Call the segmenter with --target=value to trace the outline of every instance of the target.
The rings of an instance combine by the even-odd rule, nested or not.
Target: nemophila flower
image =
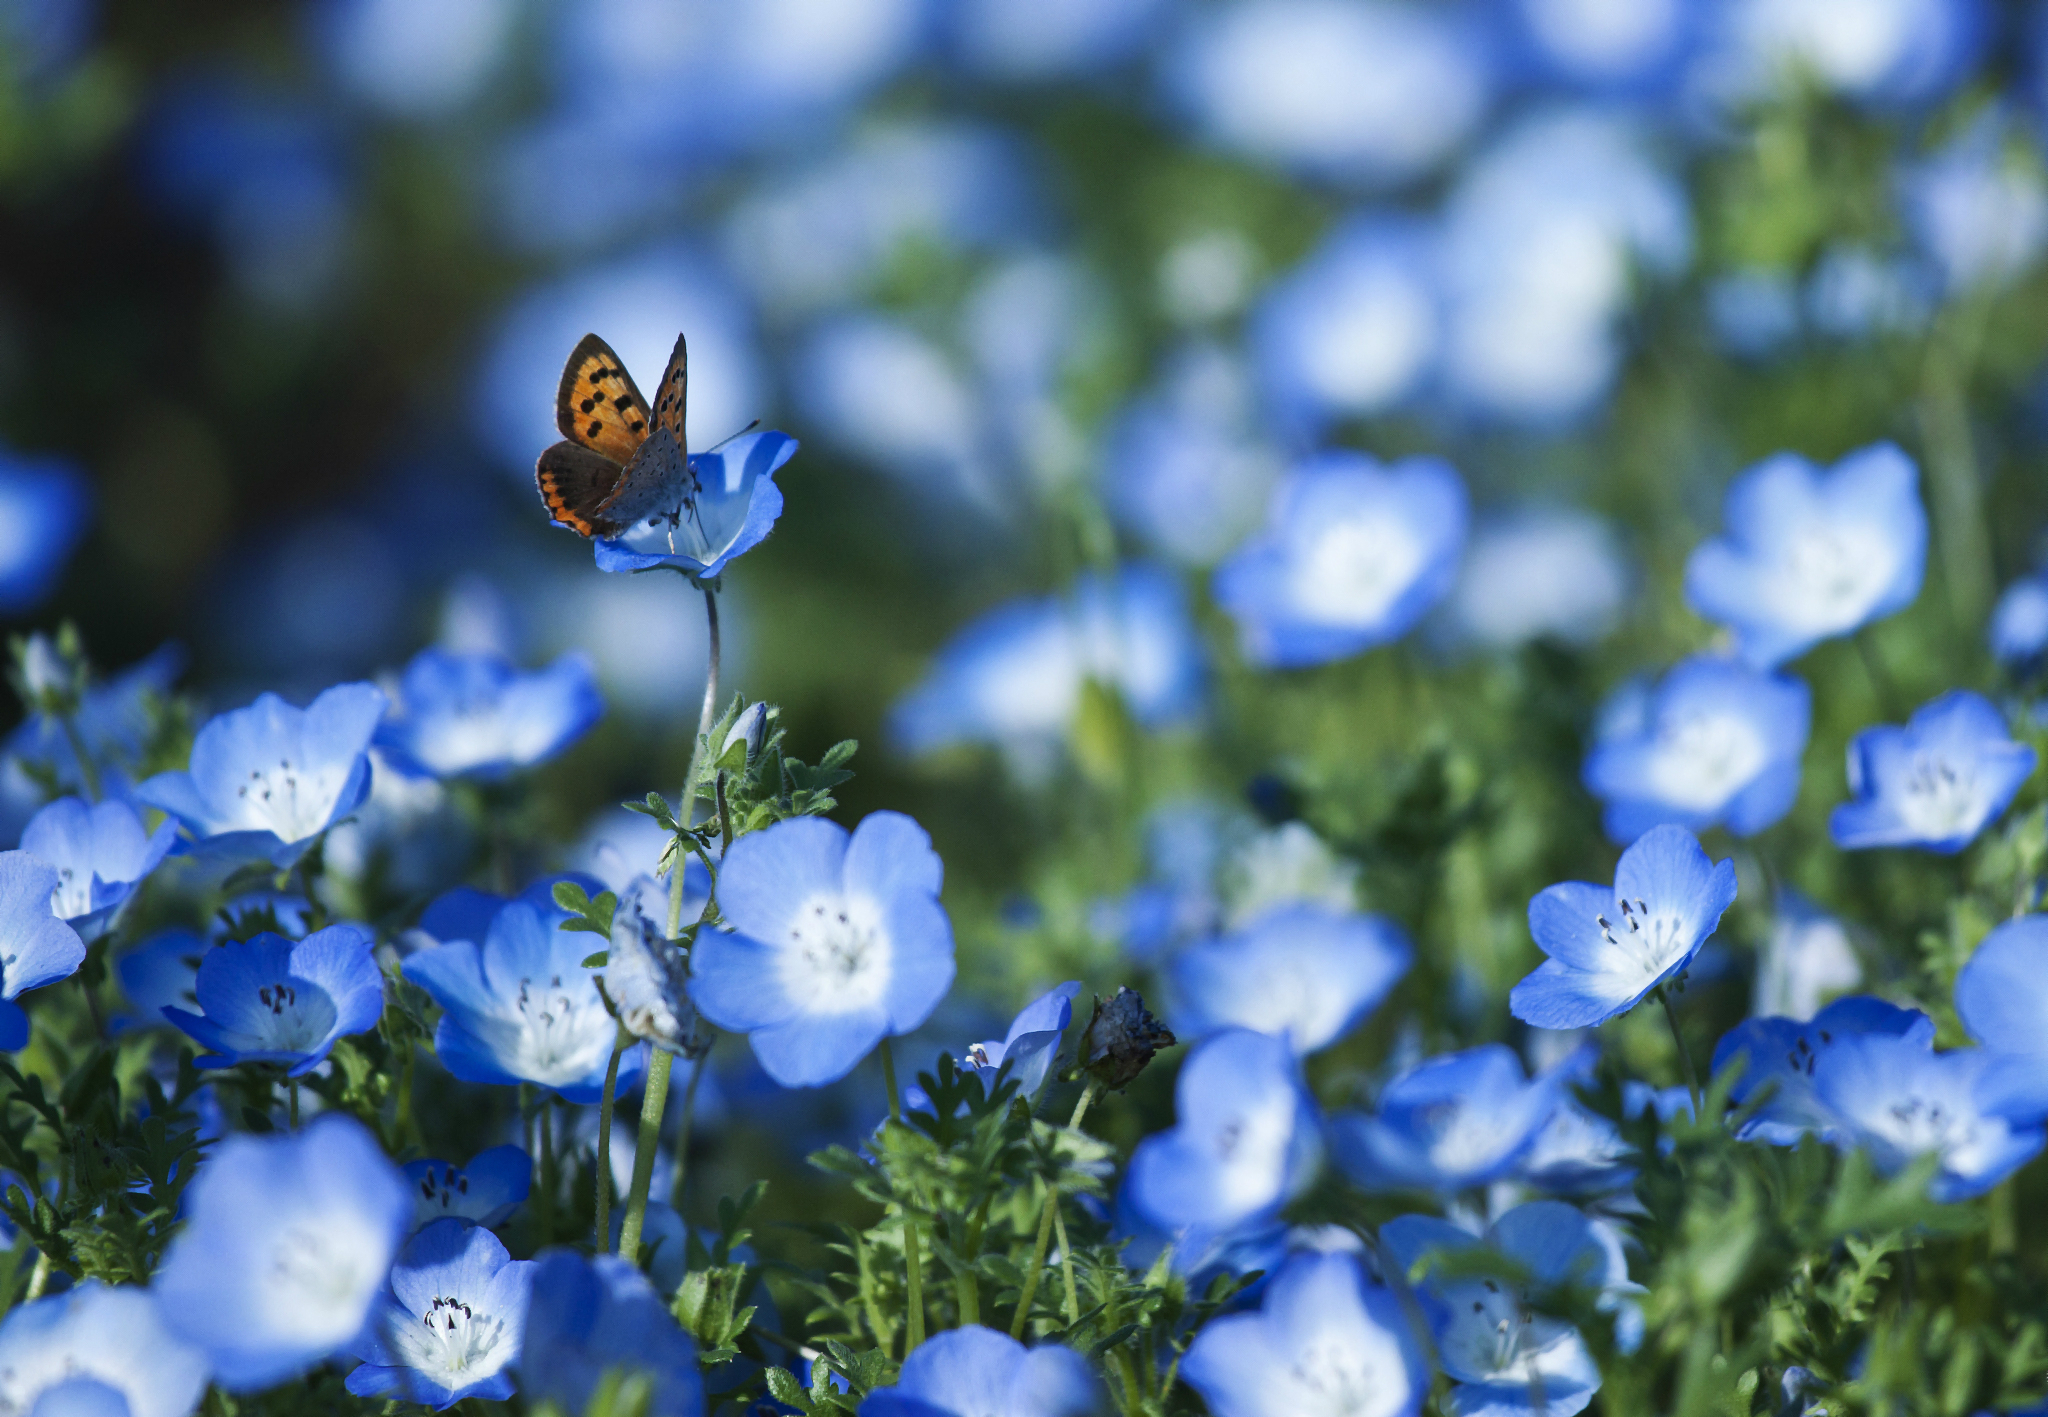
[[[1245,1274],[1276,1269],[1289,1252],[1289,1227],[1272,1215],[1261,1215],[1236,1225],[1218,1228],[1191,1224],[1170,1228],[1152,1223],[1131,1201],[1128,1182],[1117,1191],[1112,1216],[1111,1244],[1121,1244],[1124,1265],[1136,1273],[1145,1273],[1167,1253],[1170,1267],[1197,1288],[1215,1273]]]
[[[169,853],[177,837],[177,824],[167,819],[153,834],[145,831],[140,816],[128,802],[111,799],[90,805],[77,797],[64,797],[50,803],[32,818],[22,834],[21,849],[56,868],[60,882],[50,902],[53,915],[70,923],[83,937],[102,934],[122,904]]]
[[[2037,572],[2014,581],[2000,597],[1993,610],[1988,629],[1989,648],[1996,659],[2010,669],[2023,670],[2034,666],[2048,650],[2048,573]]]
[[[1635,1153],[1609,1119],[1591,1111],[1569,1096],[1564,1096],[1540,1130],[1518,1166],[1517,1179],[1538,1190],[1558,1195],[1583,1196],[1605,1194],[1630,1184],[1636,1176]]]
[[[784,496],[772,477],[797,451],[797,441],[777,431],[756,431],[740,435],[688,459],[694,483],[676,513],[643,520],[614,538],[599,538],[594,545],[599,570],[628,572],[668,565],[705,580],[719,575],[731,561],[766,539],[782,509]]]
[[[819,817],[790,820],[742,837],[728,849],[718,878],[719,905],[728,929],[702,934],[694,947],[692,995],[702,1013],[721,1028],[746,1033],[763,1070],[783,1086],[819,1086],[844,1076],[885,1037],[908,1032],[922,1024],[946,993],[955,974],[951,923],[938,899],[943,867],[924,830],[903,814],[881,811],[865,818],[853,833]]]
[[[38,607],[51,593],[89,524],[92,501],[88,485],[71,462],[61,458],[23,456],[0,449],[0,542],[0,614],[17,618]]]
[[[1925,569],[1928,529],[1914,462],[1895,446],[1884,442],[1849,454],[1825,472],[1797,453],[1778,453],[1745,472],[1730,486],[1724,507],[1725,534],[1696,548],[1686,567],[1686,597],[1703,617],[1732,627],[1744,659],[1761,668],[1773,668],[1826,639],[1849,633],[1909,606],[1919,593]]]
[[[1003,1040],[989,1040],[969,1046],[966,1061],[981,1077],[986,1087],[993,1088],[1002,1069],[1007,1065],[1010,1078],[1018,1082],[1020,1096],[1034,1099],[1053,1062],[1072,1018],[1072,1001],[1082,987],[1077,980],[1059,984],[1027,1005],[1015,1016]]]
[[[363,1362],[348,1374],[348,1391],[364,1397],[395,1397],[444,1410],[469,1397],[503,1401],[515,1392],[509,1368],[518,1359],[536,1264],[511,1260],[502,1242],[488,1229],[456,1218],[435,1220],[412,1237],[390,1270],[389,1287],[364,1332],[349,1348]]]
[[[405,669],[388,716],[378,727],[374,741],[394,766],[415,776],[464,777],[494,780],[552,758],[584,735],[603,714],[603,702],[589,660],[580,654],[565,655],[545,669],[524,673],[506,658],[491,654],[458,654],[431,647],[418,654]]]
[[[1447,609],[1459,639],[1504,650],[1544,636],[1575,644],[1592,644],[1606,635],[1620,618],[1629,587],[1629,572],[1612,526],[1593,514],[1570,508],[1527,509],[1489,522],[1475,531]]]
[[[1381,1227],[1381,1243],[1405,1269],[1435,1255],[1461,1267],[1450,1272],[1434,1267],[1417,1287],[1445,1374],[1455,1383],[1443,1405],[1452,1417],[1503,1417],[1547,1413],[1570,1417],[1586,1408],[1602,1379],[1578,1329],[1531,1307],[1544,1291],[1564,1287],[1598,1290],[1611,1309],[1630,1286],[1619,1242],[1568,1204],[1536,1200],[1509,1210],[1479,1237],[1432,1216],[1400,1216]],[[1498,1275],[1471,1274],[1464,1266],[1492,1255],[1507,1261]]]
[[[2038,1083],[1988,1051],[1975,1048],[1937,1054],[1910,1037],[1862,1036],[1843,1040],[1822,1055],[1813,1073],[1813,1090],[1832,1118],[1831,1140],[1866,1151],[1882,1172],[1891,1173],[1932,1152],[1941,1160],[1928,1194],[1938,1202],[1953,1203],[1982,1194],[2040,1152],[2048,1138],[2040,1124],[2043,1111]]]
[[[1810,728],[1811,694],[1797,678],[1759,672],[1729,660],[1700,655],[1674,666],[1653,689],[1638,685],[1623,689],[1606,705],[1583,770],[1585,785],[1604,804],[1603,821],[1610,839],[1626,844],[1662,822],[1699,831],[1718,824],[1743,837],[1762,831],[1788,813],[1797,797],[1801,760]]]
[[[1416,1417],[1429,1390],[1429,1370],[1395,1294],[1367,1276],[1355,1254],[1310,1252],[1291,1255],[1265,1284],[1258,1310],[1225,1314],[1204,1325],[1186,1354],[1180,1372],[1217,1417]]]
[[[970,0],[950,10],[946,17],[947,50],[955,62],[979,76],[1016,81],[1042,81],[1095,73],[1136,53],[1170,9],[1162,0],[1101,0],[1097,3],[1036,4],[1026,0]]]
[[[1863,968],[1844,926],[1795,891],[1781,888],[1771,931],[1757,964],[1752,1011],[1757,1016],[1781,1016],[1799,1020],[1811,1019],[1828,999],[1856,988],[1863,980]]]
[[[523,1344],[518,1360],[519,1387],[529,1402],[553,1401],[572,1413],[584,1410],[606,1373],[642,1374],[653,1386],[648,1417],[702,1417],[705,1392],[693,1340],[678,1325],[646,1276],[630,1261],[612,1254],[589,1259],[570,1250],[545,1250],[535,1261]]]
[[[509,1085],[528,1082],[551,1089],[570,1102],[598,1102],[618,1030],[597,989],[597,971],[581,962],[594,951],[590,936],[558,928],[568,915],[551,904],[543,905],[529,893],[491,913],[481,941],[457,938],[413,954],[403,964],[404,977],[425,990],[444,1010],[435,1032],[435,1052],[444,1067],[464,1081]],[[645,1068],[645,1048],[636,1046],[621,1059],[617,1086],[628,1090]]]
[[[309,28],[325,67],[351,97],[383,113],[405,119],[428,121],[445,118],[486,92],[508,54],[517,28],[518,10],[512,0],[461,0],[430,6],[414,6],[402,0],[329,0],[311,12]]]
[[[243,943],[227,942],[205,952],[197,970],[194,992],[203,1014],[166,1006],[163,1015],[210,1051],[196,1061],[200,1068],[222,1068],[252,1061],[286,1066],[289,1076],[301,1077],[324,1061],[339,1038],[373,1029],[382,1015],[384,976],[374,956],[374,935],[367,927],[345,923],[327,927],[295,942],[267,932]]]
[[[2008,285],[2023,275],[2048,243],[2048,187],[2044,187],[2039,154],[2015,136],[2012,115],[1995,104],[1981,112],[1961,135],[1924,160],[1907,165],[1899,175],[1900,207],[1919,246],[1940,270],[1951,293]]]
[[[205,1352],[222,1387],[240,1393],[273,1386],[341,1351],[357,1339],[371,1315],[414,1212],[410,1187],[364,1126],[346,1115],[327,1113],[296,1134],[267,1136],[231,1135],[212,1151],[184,1194],[185,1225],[174,1238],[152,1286],[165,1322],[178,1336]]]
[[[529,1195],[533,1166],[531,1157],[519,1146],[507,1144],[481,1151],[463,1167],[431,1158],[407,1162],[403,1172],[413,1191],[415,1230],[446,1217],[488,1227],[501,1223]]]
[[[1340,1115],[1332,1119],[1333,1150],[1338,1163],[1355,1182],[1372,1190],[1423,1190],[1450,1194],[1512,1175],[1559,1104],[1560,1073],[1551,1071],[1530,1080],[1513,1051],[1497,1043],[1427,1059],[1391,1081],[1380,1095],[1375,1115]]]
[[[167,693],[183,666],[184,653],[173,645],[166,645],[101,683],[88,686],[80,697],[72,726],[99,769],[102,789],[108,796],[126,796],[152,727],[151,703]],[[70,734],[56,716],[31,705],[27,719],[6,740],[7,757],[46,766],[63,792],[82,793],[88,788]],[[48,649],[47,636],[31,636],[31,654],[39,641]]]
[[[1740,1060],[1744,1069],[1729,1093],[1731,1105],[1741,1107],[1769,1087],[1771,1095],[1737,1132],[1741,1139],[1790,1146],[1809,1133],[1827,1133],[1834,1120],[1813,1088],[1820,1059],[1850,1039],[1871,1036],[1899,1038],[1926,1052],[1932,1050],[1935,1034],[1934,1022],[1925,1014],[1865,995],[1836,999],[1807,1021],[1784,1017],[1752,1017],[1728,1031],[1716,1045],[1710,1065],[1715,1076]]]
[[[1989,1052],[2013,1059],[2005,1080],[2014,1090],[2012,1100],[2016,1108],[2032,1099],[2036,1115],[2048,1116],[2048,916],[2035,914],[2003,922],[1989,933],[1959,972],[1954,991],[1954,1006],[1966,1030]]]
[[[1080,1417],[1103,1406],[1099,1384],[1080,1353],[1055,1343],[1029,1349],[1008,1335],[973,1323],[935,1334],[906,1356],[895,1384],[872,1391],[860,1404],[859,1417]]]
[[[1577,87],[1603,93],[1652,94],[1671,82],[1704,26],[1706,8],[1692,0],[1664,0],[1647,4],[1634,0],[1517,0],[1508,10],[1523,61],[1543,76]]]
[[[1147,1220],[1170,1230],[1190,1225],[1220,1230],[1272,1215],[1311,1180],[1322,1156],[1321,1126],[1291,1048],[1282,1040],[1235,1028],[1218,1034],[1192,1050],[1175,1083],[1176,1126],[1141,1141],[1131,1161],[1127,1179],[1132,1203]]]
[[[1413,952],[1398,926],[1385,919],[1305,904],[1276,906],[1230,934],[1189,947],[1169,965],[1178,1007],[1173,1014],[1177,1033],[1196,1039],[1230,1027],[1243,1027],[1285,1039],[1299,1056],[1315,1052],[1344,1036],[1370,1012],[1409,968]]]
[[[1578,881],[1549,886],[1530,901],[1529,916],[1532,937],[1549,958],[1510,992],[1513,1015],[1538,1027],[1558,1029],[1592,1027],[1629,1010],[1655,989],[1685,970],[1735,898],[1737,886],[1733,860],[1713,863],[1690,832],[1668,825],[1653,828],[1622,853],[1612,889]]]
[[[1464,542],[1467,512],[1464,485],[1448,464],[1433,458],[1409,458],[1386,468],[1365,454],[1343,451],[1320,454],[1292,468],[1273,493],[1265,529],[1216,570],[1213,587],[1217,602],[1237,621],[1245,655],[1261,666],[1285,668],[1326,663],[1400,637],[1451,588]]]
[[[1985,697],[1968,691],[1952,691],[1917,709],[1905,726],[1882,725],[1857,734],[1848,747],[1848,781],[1854,800],[1837,806],[1830,815],[1830,833],[1836,845],[1848,850],[1904,845],[1948,855],[1958,853],[2007,807],[2036,767],[2037,755],[2032,746],[2012,740],[2002,713]]]
[[[57,868],[25,851],[0,852],[0,1051],[13,1051],[26,1045],[30,1032],[28,1017],[14,1001],[22,992],[62,980],[74,973],[85,960],[85,946],[75,928],[52,915],[51,902],[62,883]]]
[[[0,1412],[27,1414],[72,1411],[121,1417],[185,1417],[196,1408],[209,1380],[206,1356],[170,1333],[148,1291],[137,1287],[109,1287],[88,1279],[67,1292],[31,1302],[13,1310],[0,1325]],[[97,1386],[100,1408],[86,1405],[87,1393],[64,1391],[75,1384]]]
[[[196,983],[197,970],[211,943],[194,931],[174,927],[155,934],[114,961],[114,970],[133,1012],[117,1016],[109,1022],[117,1029],[163,1026],[167,1023],[163,1010],[171,1006],[197,1008]]]
[[[314,838],[362,803],[370,787],[369,745],[388,701],[374,685],[353,682],[328,689],[302,710],[266,693],[248,707],[217,716],[201,727],[194,741],[189,770],[161,773],[136,787],[136,800],[175,816],[207,852],[266,857],[280,867],[294,863]]]

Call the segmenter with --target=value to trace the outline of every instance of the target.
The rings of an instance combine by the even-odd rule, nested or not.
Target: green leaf
[[[778,1366],[771,1366],[765,1369],[766,1383],[769,1393],[776,1401],[805,1413],[812,1412],[813,1402],[809,1393],[799,1384],[790,1372]]]

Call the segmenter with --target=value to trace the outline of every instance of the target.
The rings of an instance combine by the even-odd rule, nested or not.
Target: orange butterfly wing
[[[557,395],[557,424],[564,437],[620,465],[627,464],[649,433],[650,417],[648,406],[616,353],[596,334],[587,334],[575,348],[563,372]]]
[[[654,426],[668,429],[675,437],[678,447],[686,450],[687,444],[684,433],[687,386],[687,350],[684,336],[679,334],[656,394],[653,410]]]
[[[602,513],[602,504],[617,490],[624,468],[604,455],[565,440],[552,445],[541,454],[536,468],[536,483],[552,520],[585,536],[617,534],[617,524]]]

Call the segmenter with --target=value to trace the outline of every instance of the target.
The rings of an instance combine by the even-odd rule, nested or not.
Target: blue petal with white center
[[[1778,453],[1743,474],[1730,488],[1725,507],[1726,534],[1697,548],[1686,568],[1687,601],[1702,617],[1733,627],[1744,659],[1769,669],[1798,656],[1820,641],[1849,633],[1907,607],[1919,594],[1926,563],[1928,521],[1919,497],[1917,469],[1909,457],[1892,444],[1878,444],[1847,455],[1826,473],[1798,454]]]
[[[709,451],[688,457],[695,483],[676,510],[625,529],[618,537],[595,540],[596,564],[600,570],[631,572],[666,565],[703,579],[717,577],[730,562],[765,539],[782,511],[783,495],[772,476],[796,453],[797,441],[775,430],[744,433]]]
[[[701,935],[692,954],[692,996],[701,1013],[722,1028],[745,1033],[764,1071],[785,1087],[817,1087],[844,1077],[882,1038],[912,1031],[927,1019],[952,984],[955,970],[951,922],[938,899],[943,867],[924,830],[902,813],[877,812],[864,819],[853,833],[820,818],[791,819],[738,839],[727,853],[718,878],[719,901],[727,929]]]
[[[582,964],[594,948],[588,936],[559,929],[567,913],[536,898],[538,888],[490,913],[482,942],[457,938],[411,955],[402,966],[405,978],[427,991],[444,1010],[435,1035],[435,1051],[444,1068],[465,1081],[506,1085],[530,1083],[549,1088],[571,1102],[598,1102],[618,1030],[597,989],[597,971]],[[645,1068],[645,1047],[636,1045],[621,1058],[618,1087],[629,1089]]]
[[[206,853],[224,856],[266,858],[281,868],[295,863],[314,839],[367,798],[371,771],[368,748],[388,700],[373,684],[354,683],[332,686],[302,710],[267,692],[246,708],[219,715],[202,727],[194,740],[189,770],[161,773],[137,786],[135,799],[177,818]]]
[[[1084,1359],[1071,1348],[1052,1343],[1028,1349],[1018,1340],[975,1323],[935,1334],[907,1355],[894,1385],[876,1389],[859,1404],[859,1417],[1080,1417],[1101,1409],[1103,1393]]]
[[[1386,466],[1359,452],[1322,453],[1292,468],[1274,492],[1265,529],[1216,570],[1212,587],[1217,602],[1237,622],[1244,653],[1253,663],[1270,668],[1304,667],[1338,660],[1400,637],[1453,586],[1465,538],[1468,506],[1463,484],[1448,463],[1420,456]]]
[[[167,693],[183,666],[184,654],[176,645],[166,645],[101,683],[86,687],[71,725],[91,757],[99,765],[102,789],[109,796],[126,796],[131,789],[134,773],[144,754],[152,724],[150,701]],[[6,755],[48,767],[61,791],[77,794],[88,788],[70,735],[59,718],[40,711],[32,713],[6,740]],[[30,636],[30,654],[36,653],[37,642],[49,649],[47,636]]]
[[[1377,1113],[1340,1115],[1331,1120],[1333,1152],[1340,1167],[1359,1185],[1376,1191],[1411,1190],[1451,1193],[1497,1181],[1514,1173],[1559,1105],[1562,1074],[1555,1071],[1528,1078],[1518,1057],[1504,1045],[1490,1044],[1426,1060],[1390,1082],[1380,1095]]]
[[[500,1224],[529,1195],[533,1169],[531,1157],[519,1146],[508,1144],[484,1150],[462,1167],[436,1159],[420,1159],[407,1163],[403,1171],[413,1190],[415,1207],[414,1226],[419,1228],[448,1217],[487,1227]]]
[[[492,781],[551,759],[587,733],[603,714],[604,706],[589,659],[578,653],[566,654],[545,669],[523,673],[512,662],[496,654],[460,654],[429,647],[408,664],[389,714],[377,729],[375,743],[395,767],[416,777],[471,778]]]
[[[1349,1033],[1408,971],[1413,951],[1399,927],[1387,919],[1306,903],[1275,906],[1234,932],[1187,948],[1170,965],[1176,1005],[1169,1018],[1180,1037],[1193,1040],[1229,1027],[1243,1027],[1286,1039],[1298,1056],[1316,1052]]]
[[[145,832],[139,813],[127,802],[112,799],[90,805],[77,797],[64,797],[50,803],[32,818],[23,832],[21,849],[57,868],[60,883],[50,902],[53,913],[87,938],[102,934],[122,905],[171,850],[177,835],[176,823],[165,820],[154,833]]]
[[[236,1394],[267,1388],[305,1371],[356,1341],[371,1317],[414,1210],[406,1180],[362,1124],[343,1114],[317,1116],[301,1133],[268,1136],[232,1135],[212,1150],[184,1194],[185,1225],[175,1236],[152,1285],[163,1319],[176,1335],[205,1353],[221,1386]]]
[[[1182,1376],[1200,1393],[1215,1417],[1295,1417],[1307,1413],[1343,1413],[1350,1417],[1416,1417],[1429,1390],[1430,1372],[1395,1293],[1368,1277],[1355,1254],[1301,1252],[1288,1257],[1265,1285],[1258,1310],[1225,1314],[1200,1329],[1182,1364]]]
[[[25,851],[0,852],[0,1051],[14,1051],[26,1045],[30,1035],[29,1018],[13,1001],[25,991],[53,983],[74,973],[85,960],[86,947],[76,930],[53,914],[51,903],[62,882],[56,868]]]
[[[1027,1005],[1015,1016],[1003,1040],[986,1040],[967,1049],[967,1061],[981,1077],[985,1086],[992,1089],[1006,1064],[1011,1078],[1018,1082],[1020,1095],[1027,1099],[1035,1098],[1054,1060],[1072,1017],[1072,1001],[1082,987],[1077,980],[1060,984]]]
[[[1857,734],[1848,747],[1848,783],[1854,799],[1833,809],[1829,829],[1836,846],[1851,850],[1885,847],[1911,847],[1951,855],[1967,847],[2007,806],[2038,765],[2035,748],[2012,739],[2001,711],[1980,694],[1961,690],[1949,692],[1918,709],[1904,726],[1882,725]]]
[[[438,1219],[415,1234],[398,1256],[376,1314],[350,1351],[363,1362],[348,1374],[347,1389],[358,1396],[399,1398],[444,1410],[467,1398],[504,1401],[515,1392],[510,1369],[519,1356],[536,1264],[514,1260],[491,1230],[455,1218]]]
[[[1510,992],[1513,1015],[1537,1027],[1557,1029],[1592,1027],[1631,1009],[1653,990],[1686,969],[1737,894],[1733,860],[1713,863],[1690,832],[1669,825],[1652,828],[1623,853],[1612,888],[1572,881],[1548,887],[1531,900],[1529,912],[1531,935],[1549,958]]]
[[[566,1249],[554,1249],[537,1256],[518,1372],[521,1391],[530,1402],[552,1400],[570,1412],[583,1412],[607,1372],[618,1370],[644,1376],[653,1388],[647,1417],[702,1417],[705,1394],[694,1341],[680,1328],[646,1276],[630,1262],[613,1254],[591,1259]]]
[[[1585,784],[1604,804],[1603,822],[1610,838],[1625,845],[1658,824],[1671,823],[1697,832],[1721,824],[1740,837],[1756,834],[1783,818],[1796,800],[1811,714],[1811,693],[1800,679],[1755,671],[1735,661],[1702,655],[1677,664],[1653,689],[1625,688],[1603,711],[1596,742],[1582,769]]]
[[[164,1016],[210,1051],[197,1061],[200,1068],[223,1068],[250,1061],[284,1065],[292,1077],[304,1076],[326,1058],[338,1038],[374,1029],[382,1013],[384,976],[373,955],[374,935],[366,926],[343,923],[322,929],[297,942],[269,933],[215,947],[202,956],[194,984],[201,1015],[176,1007],[164,1007]]]
[[[1936,1026],[1926,1014],[1867,996],[1852,996],[1834,1001],[1806,1022],[1783,1017],[1752,1018],[1733,1028],[1716,1044],[1710,1068],[1717,1075],[1740,1059],[1744,1070],[1730,1091],[1730,1103],[1739,1108],[1769,1085],[1773,1093],[1739,1130],[1739,1138],[1790,1147],[1810,1133],[1826,1134],[1835,1121],[1813,1087],[1821,1059],[1848,1040],[1863,1037],[1899,1038],[1925,1051],[1932,1051]]]
[[[185,1417],[195,1409],[208,1384],[206,1356],[169,1332],[149,1291],[131,1286],[110,1287],[89,1279],[65,1293],[36,1300],[11,1311],[0,1325],[0,1411],[28,1414],[105,1411],[132,1417]],[[98,1398],[100,1409],[87,1405],[88,1398]],[[99,1393],[77,1391],[89,1384]]]
[[[1131,1203],[1149,1222],[1172,1231],[1188,1225],[1222,1230],[1276,1215],[1283,1204],[1311,1181],[1323,1154],[1320,1119],[1299,1075],[1299,1066],[1287,1042],[1241,1028],[1216,1034],[1191,1052],[1176,1081],[1176,1126],[1142,1140],[1131,1160],[1128,1181]]]

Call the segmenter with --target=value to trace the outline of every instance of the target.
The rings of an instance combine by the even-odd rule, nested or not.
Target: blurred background
[[[777,532],[725,576],[729,685],[782,703],[795,753],[862,739],[844,816],[894,805],[932,826],[949,866],[949,897],[994,996],[1114,967],[1135,882],[1196,870],[1161,803],[1206,800],[1272,825],[1304,810],[1367,869],[1365,896],[1427,936],[1447,910],[1490,1007],[1534,956],[1518,921],[1526,884],[1602,848],[1576,768],[1596,703],[1616,686],[1712,640],[1679,597],[1679,570],[1737,471],[1780,447],[1823,460],[1887,437],[1918,459],[1935,532],[1929,591],[1877,640],[1904,702],[1984,677],[1983,618],[2000,586],[2036,565],[2045,517],[2048,9],[1980,0],[0,0],[0,606],[19,629],[73,619],[104,668],[180,644],[187,686],[211,709],[379,672],[433,641],[540,662],[577,647],[593,656],[611,708],[600,733],[547,773],[553,835],[573,840],[605,805],[679,777],[704,673],[701,606],[676,576],[598,574],[583,541],[548,524],[532,485],[563,358],[595,330],[651,385],[679,328],[690,337],[690,442],[700,449],[758,419],[801,439]],[[1333,445],[1447,457],[1470,487],[1476,524],[1459,587],[1411,642],[1315,675],[1249,676],[1207,594],[1207,572],[1261,521],[1272,480],[1294,457]],[[1480,789],[1515,761],[1538,765],[1515,814],[1460,871],[1500,873],[1493,899],[1413,898],[1370,874],[1451,842]],[[1807,661],[1821,697],[1799,838],[1841,794],[1839,743],[1889,709],[1845,643]],[[1051,596],[1099,595],[1106,633],[1031,639]],[[1007,614],[932,667],[964,625]]]

